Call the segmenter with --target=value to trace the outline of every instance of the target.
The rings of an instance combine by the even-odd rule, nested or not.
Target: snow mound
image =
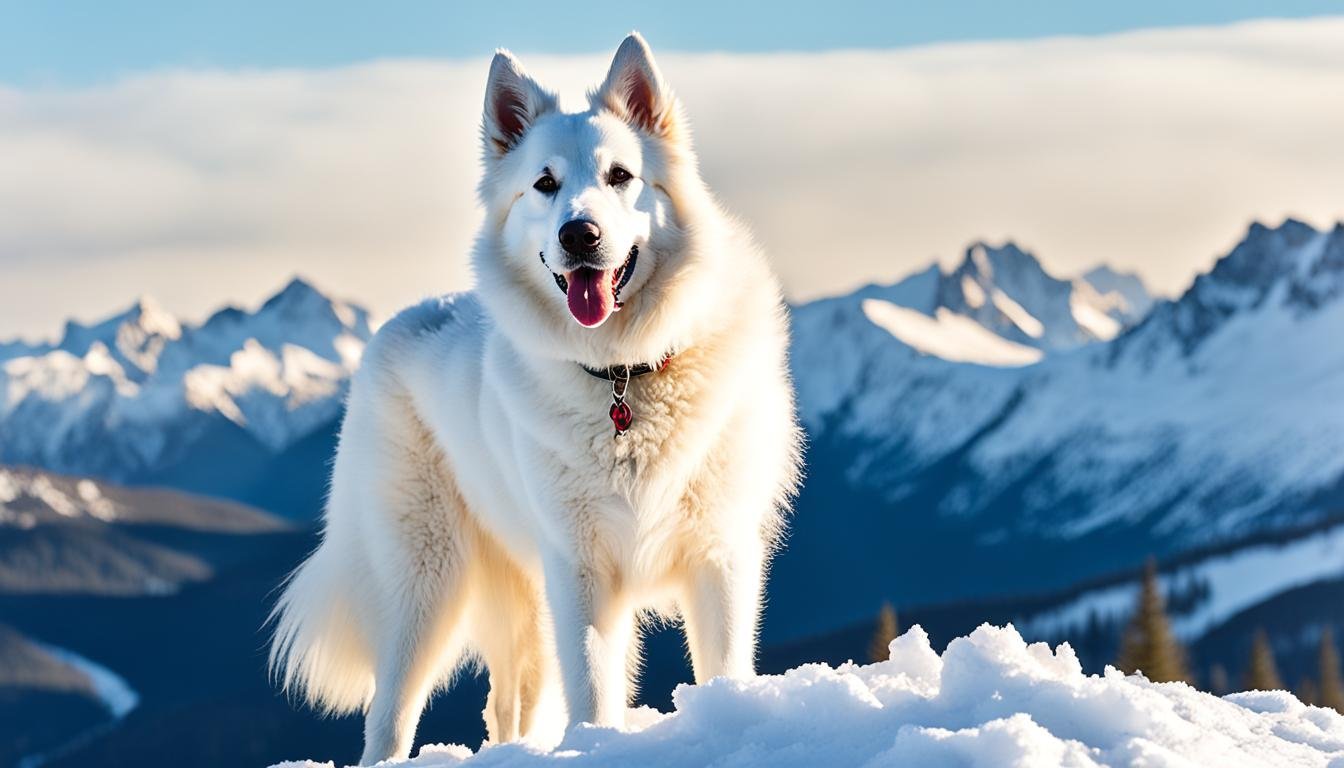
[[[982,626],[967,637],[955,639],[939,657],[922,629],[916,626],[890,644],[891,660],[866,666],[810,664],[779,675],[740,681],[718,679],[702,686],[681,686],[674,694],[675,713],[632,712],[634,726],[624,731],[583,726],[574,729],[559,748],[549,753],[521,744],[485,747],[477,755],[460,746],[426,746],[415,759],[399,764],[408,768],[569,765],[578,766],[918,766],[922,768],[1032,766],[1344,766],[1344,718],[1333,711],[1306,706],[1285,692],[1253,692],[1218,698],[1178,683],[1158,684],[1109,669],[1102,675],[1086,676],[1069,645],[1027,644],[1013,627]],[[332,763],[292,762],[282,768],[321,768]]]

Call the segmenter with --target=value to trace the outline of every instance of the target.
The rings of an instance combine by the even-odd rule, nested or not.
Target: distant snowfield
[[[1012,342],[993,333],[971,319],[939,307],[932,318],[916,310],[878,299],[864,299],[862,307],[868,319],[920,353],[955,362],[963,362],[1000,367],[1012,367],[1028,365],[1039,361],[1044,354],[1041,350]]]
[[[382,765],[421,768],[505,766],[866,766],[973,767],[1218,766],[1225,768],[1276,766],[1344,766],[1344,718],[1333,711],[1305,706],[1287,692],[1246,692],[1221,699],[1180,684],[1156,684],[1111,670],[1100,676],[1085,676],[1071,648],[1025,643],[1015,629],[986,626],[952,642],[940,657],[931,647],[924,631],[916,626],[891,644],[891,660],[866,666],[810,664],[783,674],[744,681],[715,680],[704,686],[681,686],[674,694],[675,713],[662,715],[643,709],[632,713],[641,724],[625,731],[587,727],[577,728],[557,750],[548,753],[520,744],[487,747],[475,755],[461,746],[425,746],[414,760]],[[279,764],[283,768],[323,768],[334,764],[301,761]]]
[[[84,674],[89,679],[95,694],[115,720],[121,720],[139,705],[139,695],[126,680],[108,668],[70,650],[36,641],[31,641],[43,651]]]
[[[88,479],[81,479],[76,486],[78,500],[60,490],[47,476],[38,474],[28,475],[0,469],[0,526],[8,525],[23,529],[31,529],[37,525],[37,517],[30,511],[10,509],[7,505],[26,496],[36,500],[57,514],[71,519],[86,515],[104,522],[112,522],[117,519],[118,509],[116,504],[105,497],[97,483]]]
[[[99,724],[78,734],[64,744],[42,753],[27,755],[18,761],[17,768],[38,768],[101,735],[115,726],[139,705],[140,697],[127,681],[110,669],[68,649],[40,642],[29,638],[29,642],[54,658],[84,674],[88,679],[95,695],[111,716],[111,721]]]
[[[1173,630],[1183,639],[1195,639],[1239,612],[1273,596],[1297,587],[1344,574],[1344,524],[1285,543],[1269,543],[1253,546],[1176,569],[1159,577],[1165,592],[1171,593],[1172,587],[1199,583],[1207,587],[1208,598],[1195,605],[1190,612],[1173,616]],[[1030,618],[1022,627],[1029,637],[1053,637],[1085,627],[1091,615],[1101,620],[1123,620],[1133,612],[1138,587],[1132,583],[1089,591],[1058,607]]]

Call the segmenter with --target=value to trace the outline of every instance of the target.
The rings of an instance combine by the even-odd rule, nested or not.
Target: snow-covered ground
[[[511,766],[890,766],[949,767],[1218,766],[1222,768],[1286,766],[1344,768],[1344,718],[1333,711],[1305,706],[1287,692],[1238,693],[1221,699],[1180,684],[1156,684],[1111,670],[1100,676],[1087,676],[1069,646],[1028,645],[1012,627],[998,628],[985,625],[936,654],[922,630],[916,626],[891,644],[891,660],[866,666],[808,664],[785,674],[738,682],[720,679],[703,686],[682,686],[674,693],[675,712],[665,715],[646,710],[631,712],[637,724],[624,731],[587,727],[576,728],[558,749],[547,753],[519,744],[487,747],[475,755],[461,746],[427,746],[415,759],[398,764],[407,768]],[[332,763],[291,762],[283,768],[321,768]]]

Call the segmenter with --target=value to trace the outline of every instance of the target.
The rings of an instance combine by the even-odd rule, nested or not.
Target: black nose
[[[597,224],[589,220],[577,219],[565,223],[560,227],[558,235],[560,243],[568,252],[575,254],[591,254],[596,252],[601,240],[601,232]]]

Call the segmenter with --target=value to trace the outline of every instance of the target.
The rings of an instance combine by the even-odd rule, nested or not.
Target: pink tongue
[[[615,301],[610,272],[581,267],[572,271],[567,277],[568,287],[567,297],[569,309],[577,321],[585,327],[595,327],[604,322],[614,309]]]

